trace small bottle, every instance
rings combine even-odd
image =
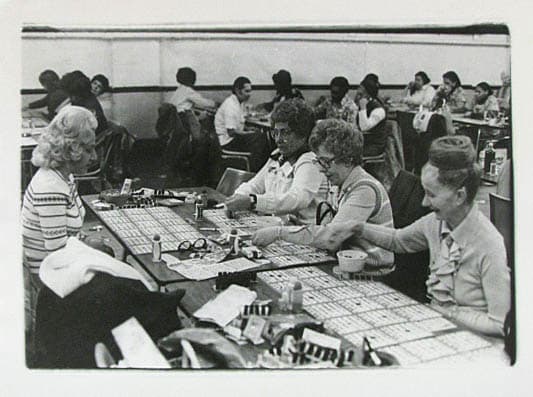
[[[283,312],[290,310],[290,294],[291,286],[290,284],[286,284],[283,288],[281,294],[281,296],[278,302],[279,309]]]
[[[303,305],[303,292],[302,283],[299,281],[295,281],[292,287],[291,302],[291,309],[293,313],[299,313],[302,311]]]
[[[240,243],[238,234],[236,229],[232,229],[229,236],[230,252],[231,255],[237,255],[239,252],[240,246],[239,248]]]
[[[157,234],[155,234],[152,239],[153,246],[152,253],[152,261],[155,262],[161,262],[162,258],[162,248],[161,237]]]
[[[201,193],[197,198],[195,204],[195,220],[202,220],[203,218],[203,211],[207,206],[207,197],[205,193]]]
[[[493,146],[493,142],[489,141],[485,150],[484,165],[484,170],[485,174],[490,172],[491,164],[495,159],[495,152]]]

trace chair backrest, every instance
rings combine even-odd
[[[240,184],[246,182],[255,176],[255,173],[228,167],[224,172],[218,184],[216,189],[218,192],[228,196],[232,195]]]
[[[407,226],[429,212],[429,209],[422,206],[422,201],[424,197],[424,191],[418,176],[404,170],[400,170],[393,182],[389,193],[389,197],[392,209],[395,228],[401,228]]]
[[[513,205],[511,200],[493,193],[489,193],[490,209],[490,220],[503,237],[507,255],[508,263],[512,269],[513,255],[513,245],[514,237],[513,228],[514,222]]]
[[[192,346],[188,340],[182,339],[180,343],[182,347],[182,358],[181,367],[184,368],[201,369],[202,367],[194,350]]]
[[[112,356],[110,352],[107,347],[102,343],[100,342],[95,345],[95,349],[94,353],[95,363],[97,368],[109,368],[117,364],[115,359]]]

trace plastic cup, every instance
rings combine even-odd
[[[344,272],[359,272],[363,270],[368,254],[362,250],[342,250],[337,253],[337,256],[340,270]]]

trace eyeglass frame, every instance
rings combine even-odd
[[[329,169],[335,161],[336,162],[341,161],[341,160],[350,158],[349,156],[335,157],[334,157],[330,159],[324,159],[328,162],[324,164],[323,159],[322,159],[317,156],[312,161],[312,163],[316,165],[317,164],[324,169]]]
[[[277,128],[271,128],[270,132],[272,139],[277,140],[281,138],[283,141],[287,141],[288,136],[295,133],[294,132],[290,127],[288,128],[279,129]]]
[[[185,240],[179,243],[178,246],[177,251],[182,252],[193,251],[197,252],[198,251],[202,251],[206,250],[209,246],[206,238],[201,237],[193,241],[189,240]],[[197,245],[199,241],[201,245]]]

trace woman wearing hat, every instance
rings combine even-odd
[[[479,187],[481,171],[476,161],[476,153],[469,137],[457,135],[442,137],[434,141],[430,147],[428,163],[423,167],[421,179],[425,194],[423,204],[433,211],[405,228],[395,229],[358,221],[352,221],[337,225],[331,231],[330,240],[334,245],[348,238],[361,239],[397,253],[412,253],[430,249],[429,277],[426,282],[428,296],[431,300],[431,306],[452,320],[475,331],[492,335],[503,336],[504,319],[511,305],[510,284],[510,275],[503,238],[487,217],[480,212],[474,200]]]
[[[386,112],[383,103],[378,97],[379,89],[379,83],[376,77],[371,75],[367,75],[360,84],[357,90],[357,98],[359,98],[359,111],[357,115],[357,126],[364,134],[364,148],[363,157],[381,155],[384,152],[386,143],[386,132],[385,128],[386,118]]]

